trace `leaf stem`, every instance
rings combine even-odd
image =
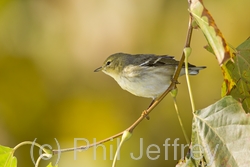
[[[39,144],[33,141],[25,141],[23,142],[22,142],[15,146],[13,149],[14,150],[13,153],[14,155],[14,151],[15,151],[20,147],[26,145],[34,145],[40,148],[42,148],[43,151],[47,154],[51,154],[50,150],[46,149]]]
[[[176,96],[173,96],[174,105],[176,112],[179,122],[180,125],[185,138],[187,144],[190,144],[190,141],[186,132],[184,128],[182,120],[180,116],[180,114],[178,108],[177,101],[176,100]]]
[[[195,114],[195,109],[196,111],[195,107],[194,100],[193,98],[191,86],[189,77],[188,66],[188,57],[189,57],[191,52],[191,48],[188,48],[188,47],[184,49],[185,55],[185,70],[186,78],[188,89],[190,100],[193,114],[194,112]]]
[[[123,133],[121,142],[120,142],[115,154],[114,159],[112,165],[112,167],[115,167],[117,160],[118,155],[119,157],[120,150],[124,142],[129,139],[132,135],[133,134],[128,131],[124,131]]]
[[[43,153],[45,154],[41,154],[38,158],[36,162],[35,167],[39,167],[38,166],[40,162],[43,157],[51,158],[52,156],[52,154]]]

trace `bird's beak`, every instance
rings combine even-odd
[[[96,69],[95,68],[94,72],[98,72],[102,70],[102,67],[100,67]]]

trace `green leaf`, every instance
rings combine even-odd
[[[46,166],[49,167],[58,167],[58,165],[53,166],[51,162]]]
[[[243,107],[246,112],[250,113],[250,38],[249,38],[239,46],[235,49],[237,50],[234,57],[233,57],[232,61],[228,61],[225,65],[225,69],[230,77],[232,78],[232,83],[233,81],[234,85],[230,90],[227,86],[227,83],[231,82],[227,80],[224,80],[224,82],[222,92],[225,95],[231,95],[237,100],[242,103]]]
[[[12,148],[6,147],[0,145],[0,166],[3,167],[16,167],[17,165],[17,161],[16,157],[13,156],[13,152],[14,150]]]
[[[250,115],[245,113],[240,103],[230,96],[227,96],[222,99],[214,104],[204,109],[197,111],[194,115],[193,121],[192,144],[192,150],[191,155],[192,159],[196,158],[200,158],[193,162],[194,166],[199,166],[201,158],[204,158],[205,162],[208,166],[218,166],[222,167],[226,166],[241,167],[246,167],[250,166],[250,141]],[[201,152],[194,152],[194,145],[196,150]]]
[[[201,0],[190,0],[190,5],[189,10],[194,20],[199,27],[202,31],[214,53],[220,65],[227,61],[231,58],[231,55],[230,50],[221,32],[217,26],[213,18],[209,12],[205,7]]]

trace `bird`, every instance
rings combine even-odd
[[[179,61],[175,60],[173,56],[166,55],[144,54],[115,53],[109,56],[104,62],[102,66],[94,70],[95,73],[101,71],[110,76],[119,84],[121,88],[127,91],[136,96],[147,98],[151,98],[154,101],[167,90],[172,80],[174,74],[178,66]],[[207,67],[204,66],[196,66],[188,63],[188,70],[190,75],[198,75],[199,71]],[[183,64],[179,77],[185,74],[185,65]]]

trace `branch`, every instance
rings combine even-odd
[[[180,73],[185,59],[185,54],[183,50],[181,59],[180,59],[178,67],[175,73],[171,83],[167,90],[157,99],[154,102],[148,109],[144,110],[139,118],[129,127],[124,131],[129,131],[131,134],[135,128],[143,121],[150,113],[164,98],[169,92],[175,88],[176,88],[176,84],[178,83],[178,78]],[[121,135],[125,132],[123,131],[121,132],[116,134],[112,136],[98,142],[90,144],[91,145],[82,146],[74,148],[70,148],[57,150],[52,150],[53,155],[54,155],[65,152],[73,151],[77,151],[84,150],[88,148],[96,146],[111,140],[118,137],[123,136]],[[189,47],[190,47],[192,33],[193,29],[192,24],[192,19],[191,14],[189,18],[187,37],[186,38],[186,42],[184,48]]]

